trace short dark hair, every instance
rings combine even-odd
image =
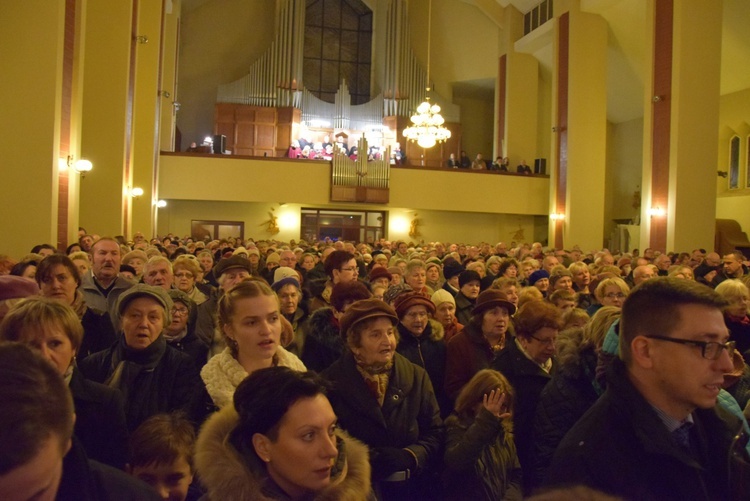
[[[152,416],[145,421],[131,434],[129,442],[131,453],[131,458],[129,463],[131,467],[169,464],[173,463],[183,456],[192,469],[193,468],[193,453],[196,437],[195,428],[183,413],[159,414]]]
[[[274,442],[278,439],[278,431],[280,422],[291,406],[303,398],[312,398],[320,394],[327,395],[329,388],[329,383],[314,372],[301,372],[282,366],[276,366],[255,371],[242,381],[235,391],[233,399],[235,408],[239,417],[237,426],[230,435],[230,441],[242,455],[255,454],[251,439],[255,433],[263,434]]]
[[[338,270],[352,259],[355,259],[355,256],[349,252],[344,250],[336,250],[327,256],[324,265],[325,273],[329,278],[333,278],[333,270]]]
[[[620,358],[629,364],[631,358],[630,345],[633,339],[639,335],[657,335],[668,336],[680,321],[680,314],[679,307],[685,305],[700,305],[721,310],[727,305],[726,299],[709,287],[698,282],[671,277],[656,277],[640,284],[633,289],[623,303],[620,325]]]
[[[43,249],[51,250],[55,253],[58,252],[56,248],[50,244],[40,244],[35,246],[31,249],[31,253],[37,254]]]
[[[62,452],[73,433],[74,413],[73,402],[70,392],[63,378],[49,362],[30,348],[20,343],[6,342],[0,344],[0,401],[4,407],[0,415],[0,476],[32,460],[47,439],[53,436],[59,440]]]
[[[358,280],[347,282],[342,282],[335,285],[332,289],[330,297],[330,303],[333,308],[339,312],[343,312],[344,306],[349,303],[364,299],[369,299],[372,295],[370,291],[366,285]]]
[[[68,256],[60,254],[53,254],[41,261],[37,267],[35,279],[40,288],[43,282],[51,276],[53,266],[62,265],[68,270],[76,282],[79,287],[81,283],[79,271],[77,267]]]

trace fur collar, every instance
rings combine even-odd
[[[279,499],[261,489],[267,478],[262,465],[256,458],[243,459],[229,441],[230,434],[237,424],[238,416],[233,406],[229,406],[211,416],[201,429],[196,445],[195,463],[198,474],[202,482],[207,489],[209,499],[225,501],[268,501]],[[371,489],[368,447],[339,430],[337,434],[340,442],[338,464],[344,464],[338,477],[325,489],[313,497],[313,501],[360,501],[368,498]]]
[[[249,375],[240,364],[232,355],[229,348],[225,348],[222,352],[211,358],[201,371],[201,377],[205,383],[206,389],[217,407],[222,408],[232,404],[234,391],[241,382]],[[289,367],[298,371],[306,371],[304,364],[293,354],[279,346],[276,353],[278,361],[277,365]]]
[[[307,337],[315,339],[320,344],[338,353],[342,352],[344,345],[338,326],[333,323],[334,313],[332,308],[328,307],[316,310],[309,318]]]

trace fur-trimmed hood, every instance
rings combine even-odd
[[[309,328],[307,334],[308,338],[313,338],[322,345],[334,351],[341,352],[343,344],[338,324],[335,320],[333,308],[326,307],[316,310],[309,318]]]
[[[431,341],[437,342],[443,339],[445,335],[445,330],[442,324],[438,321],[430,318],[428,321],[428,326],[429,330],[428,337]],[[408,329],[401,323],[399,323],[398,328],[400,336],[402,340],[406,337],[411,337],[416,339],[416,337],[408,331]]]
[[[229,406],[214,414],[201,429],[196,445],[195,463],[198,474],[202,482],[207,489],[209,499],[213,501],[268,501],[286,499],[282,496],[277,496],[261,487],[268,482],[264,466],[256,457],[242,458],[229,440],[230,434],[238,424],[238,416],[233,406]],[[368,499],[371,489],[369,456],[367,447],[338,429],[337,433],[339,456],[336,463],[342,466],[330,485],[313,497],[313,501],[359,501]]]

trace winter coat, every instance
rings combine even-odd
[[[489,368],[495,356],[488,342],[484,336],[470,325],[466,325],[462,331],[451,339],[448,344],[447,354],[445,388],[447,394],[451,401],[455,401],[464,385],[469,382],[474,375],[481,370]]]
[[[521,500],[521,470],[517,455],[509,420],[502,421],[482,407],[474,419],[461,419],[454,413],[445,422],[447,434],[443,478],[446,501],[471,499],[476,501]]]
[[[417,337],[402,324],[398,324],[400,339],[397,346],[396,351],[413,363],[426,370],[432,384],[438,404],[441,410],[441,416],[448,416],[452,410],[452,406],[445,393],[444,386],[446,363],[446,345],[443,339],[444,330],[441,324],[431,318],[421,336]]]
[[[83,295],[86,306],[109,314],[111,322],[115,329],[115,333],[119,331],[119,324],[118,315],[116,311],[116,304],[119,297],[122,293],[134,285],[134,283],[122,277],[118,276],[113,283],[106,296],[101,292],[94,280],[91,269],[81,277],[81,281],[79,289]]]
[[[413,364],[398,353],[394,353],[394,362],[382,408],[369,390],[362,375],[358,371],[354,357],[348,349],[343,356],[322,374],[334,385],[330,398],[340,426],[350,434],[370,446],[373,482],[377,482],[402,469],[385,461],[388,450],[408,448],[414,455],[417,463],[416,474],[411,480],[402,484],[419,484],[422,476],[427,478],[441,458],[444,432],[437,402],[427,373],[420,367]]]
[[[126,346],[123,334],[118,343],[105,351],[93,354],[79,363],[79,367],[85,378],[110,386],[109,380],[121,362],[125,363],[120,383],[113,386],[122,391],[125,398],[125,412],[129,430],[134,430],[146,419],[155,414],[183,410],[196,422],[200,422],[204,416],[199,412],[197,405],[203,401],[203,387],[193,362],[190,357],[166,345],[164,337],[160,335],[150,346],[143,350],[132,350]]]
[[[81,319],[81,323],[84,331],[84,336],[80,346],[77,352],[77,358],[82,359],[94,353],[105,350],[113,345],[118,338],[109,315],[104,311],[99,310],[86,306],[86,310]]]
[[[287,350],[293,353],[299,357],[302,353],[307,335],[309,315],[301,308],[298,307],[289,319],[285,314],[285,317],[290,323],[294,332],[294,337],[290,344],[286,346]]]
[[[218,302],[223,292],[221,289],[216,289],[204,303],[197,306],[197,315],[194,333],[207,347],[211,347],[214,341],[215,330],[217,324],[216,319],[218,308]]]
[[[119,391],[85,379],[78,369],[74,368],[69,384],[69,388],[73,399],[76,417],[74,431],[75,436],[79,439],[86,452],[88,458],[101,462],[118,469],[124,469],[128,459],[128,430],[124,410],[123,396]]]
[[[223,408],[233,403],[233,395],[238,385],[249,375],[234,357],[229,348],[225,348],[222,352],[210,359],[200,372],[201,377],[208,393],[216,407]],[[306,371],[305,365],[293,354],[279,346],[276,351],[277,365],[287,367],[300,372]]]
[[[471,312],[475,305],[475,302],[467,298],[463,293],[459,292],[455,297],[456,307],[456,311],[455,315],[459,323],[464,325],[468,325],[472,316]]]
[[[233,406],[227,406],[208,420],[201,431],[196,444],[195,462],[197,473],[208,492],[208,499],[220,501],[256,501],[287,500],[291,499],[268,476],[265,466],[255,454],[248,452],[249,457],[243,457],[230,441],[230,435],[237,425],[239,418]],[[359,501],[366,500],[370,494],[370,469],[367,447],[338,429],[337,438],[338,456],[332,474],[331,483],[324,489],[310,497],[311,501]]]
[[[607,375],[607,390],[585,415],[570,430],[559,445],[545,479],[545,486],[582,484],[625,499],[662,501],[679,500],[729,500],[730,466],[730,448],[735,432],[740,429],[740,422],[719,406],[709,409],[697,409],[692,414],[694,422],[691,432],[699,456],[704,458],[701,465],[678,445],[653,408],[630,382],[625,365],[621,360],[615,359]]]
[[[546,470],[552,460],[553,455],[562,438],[596,401],[604,389],[595,381],[597,360],[595,347],[589,344],[583,345],[583,334],[581,329],[570,332],[570,337],[560,336],[558,345],[557,370],[541,393],[534,420],[534,465],[524,470],[524,474],[535,487],[541,484]]]
[[[334,315],[333,308],[325,307],[314,311],[309,318],[308,330],[301,358],[306,367],[320,373],[341,357],[345,349],[345,344],[340,334],[339,325]]]
[[[195,364],[196,370],[200,371],[206,363],[208,359],[208,348],[197,336],[194,332],[187,330],[186,335],[181,339],[172,341],[168,340],[168,345],[177,350],[188,355]]]
[[[745,359],[746,363],[750,363],[750,321],[749,323],[747,314],[744,319],[739,319],[726,315],[724,317],[726,325],[730,333],[730,340],[731,340],[736,342],[736,349],[742,354]]]
[[[533,427],[533,422],[540,395],[545,386],[550,380],[556,368],[555,359],[549,374],[524,354],[515,340],[507,342],[505,348],[498,354],[491,367],[500,372],[508,379],[514,389],[516,394],[513,419],[515,436],[515,442],[520,462],[524,471],[531,471],[533,461],[532,457],[534,448]],[[530,479],[524,476],[524,491],[528,492],[527,488],[531,485]]]

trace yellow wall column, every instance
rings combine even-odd
[[[557,152],[560,164],[565,163],[565,168],[555,173],[556,189],[565,192],[564,203],[560,203],[563,197],[557,196],[557,203],[552,203],[551,212],[563,212],[565,217],[564,223],[550,226],[552,232],[554,227],[563,232],[562,243],[566,249],[578,244],[583,249],[596,249],[602,247],[604,239],[604,208],[607,119],[606,113],[607,105],[606,84],[607,25],[602,17],[573,9],[562,15],[567,16],[567,88],[564,125],[559,115],[554,122],[557,133],[566,139],[565,144]],[[553,92],[557,91],[564,82],[558,81]],[[556,66],[566,63],[557,59]],[[558,101],[557,110],[561,109]]]
[[[138,35],[148,37],[148,43],[136,42],[136,73],[134,98],[133,159],[133,169],[132,186],[141,187],[145,191],[142,196],[132,201],[132,225],[128,230],[128,237],[138,231],[147,236],[155,236],[156,232],[155,217],[157,189],[159,138],[158,127],[163,97],[159,94],[160,62],[162,47],[163,7],[162,2],[138,0]]]
[[[3,118],[0,122],[0,134],[4,139],[0,145],[0,168],[4,176],[0,188],[0,197],[3,201],[3,216],[0,220],[0,234],[4,235],[0,253],[16,258],[22,257],[35,245],[41,243],[57,244],[58,183],[62,65],[65,13],[65,2],[49,2],[45,0],[30,0],[21,2],[6,2],[0,17],[0,47],[4,48],[2,77],[0,81],[0,108]]]
[[[80,223],[88,232],[103,235],[117,235],[123,232],[126,203],[124,189],[128,146],[130,142],[130,121],[128,111],[128,92],[130,85],[130,53],[132,41],[132,27],[133,5],[131,0],[124,0],[115,2],[86,1],[86,13],[82,110],[81,147],[82,156],[90,160],[94,170],[81,181],[80,212]]]
[[[713,249],[715,227],[716,198],[715,192],[718,150],[720,79],[722,24],[722,10],[719,2],[707,2],[699,0],[680,0],[674,2],[671,131],[669,201],[667,228],[667,250],[689,251],[695,248]]]

